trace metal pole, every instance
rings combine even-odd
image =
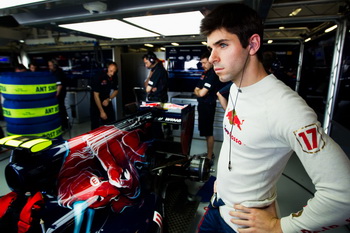
[[[323,126],[325,133],[330,134],[332,125],[331,121],[333,117],[335,105],[336,105],[337,90],[338,90],[341,66],[342,57],[347,26],[347,21],[348,20],[344,19],[336,24],[338,25],[335,41],[335,44],[332,64],[331,71],[329,87],[328,92],[324,119]]]

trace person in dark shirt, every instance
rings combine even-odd
[[[151,70],[150,73],[149,77],[144,81],[146,91],[148,94],[148,100],[150,101],[163,102],[167,102],[168,100],[168,74],[164,67],[162,63],[153,52],[149,52],[142,57],[146,68]]]
[[[15,72],[26,72],[27,70],[27,68],[22,64],[18,64],[15,68]]]
[[[56,77],[56,81],[57,89],[56,96],[58,101],[59,107],[59,114],[60,112],[62,130],[64,131],[68,129],[69,129],[68,115],[67,112],[65,105],[65,101],[67,90],[66,92],[67,82],[67,78],[65,74],[61,68],[59,66],[57,61],[53,59],[48,61],[48,67],[50,72]]]
[[[91,96],[91,105],[90,109],[91,117],[91,129],[95,129],[101,126],[113,123],[116,119],[112,101],[118,94],[118,79],[117,74],[118,68],[117,63],[113,62],[108,65],[107,72],[94,77],[91,83],[91,90],[92,88]]]
[[[200,60],[202,64],[204,71],[200,80],[194,90],[194,94],[197,96],[198,106],[198,128],[201,136],[206,137],[207,147],[207,158],[212,161],[213,155],[214,140],[213,131],[214,118],[215,114],[216,106],[216,100],[217,98],[216,93],[220,82],[218,77],[213,69],[213,65],[208,61],[210,54],[209,52],[202,55]]]
[[[220,103],[223,109],[226,110],[229,96],[230,88],[232,84],[232,82],[229,82],[217,92],[217,96]]]
[[[38,66],[34,63],[30,63],[29,66],[29,71],[33,72],[37,72],[38,70]]]

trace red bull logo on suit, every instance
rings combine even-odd
[[[232,141],[236,142],[237,144],[241,145],[243,144],[241,140],[237,138],[233,135],[232,134],[232,127],[235,126],[241,131],[244,120],[241,120],[238,116],[235,110],[235,109],[231,110],[228,110],[227,114],[226,115],[227,119],[228,119],[231,126],[231,127],[229,130],[225,125],[224,130],[224,132],[228,134]]]
[[[234,108],[233,110],[229,111],[228,112],[226,116],[228,119],[231,125],[235,125],[240,130],[242,130],[241,126],[243,125],[244,120],[240,120]]]

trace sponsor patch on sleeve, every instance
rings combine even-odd
[[[318,152],[322,150],[325,146],[325,142],[320,131],[320,128],[315,124],[311,124],[293,132],[302,149],[305,153],[313,154]]]
[[[204,86],[208,88],[212,87],[211,86],[211,84],[209,83],[205,83]]]

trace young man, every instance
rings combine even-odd
[[[224,139],[219,158],[216,184],[214,190],[215,194],[212,202],[199,228],[199,232],[263,232],[268,233],[319,232],[342,225],[348,224],[350,220],[350,161],[338,145],[323,131],[315,113],[297,93],[293,91],[273,75],[267,75],[262,63],[261,49],[263,30],[262,23],[256,12],[244,5],[238,4],[227,4],[217,8],[202,20],[201,31],[207,38],[208,47],[211,51],[210,62],[214,65],[214,69],[222,82],[233,81],[223,124]],[[315,195],[300,212],[278,219],[275,208],[276,192],[276,183],[294,150],[315,185],[316,191]]]
[[[200,61],[204,70],[201,78],[194,90],[194,94],[197,96],[198,106],[198,128],[201,136],[206,137],[207,147],[207,158],[212,162],[214,143],[213,128],[216,106],[216,98],[217,100],[216,92],[218,88],[219,80],[218,76],[216,75],[212,65],[208,60],[210,55],[209,52],[202,55]]]
[[[117,63],[113,62],[108,65],[107,72],[95,77],[92,81],[91,86],[92,91],[91,94],[91,105],[90,109],[91,115],[91,128],[92,130],[104,125],[113,123],[116,119],[112,101],[118,94],[118,79],[117,74],[118,68]]]
[[[149,52],[142,57],[146,68],[151,70],[150,73],[149,77],[145,80],[145,85],[146,91],[148,94],[148,101],[167,102],[168,100],[168,74],[164,67],[162,63],[153,52]]]

